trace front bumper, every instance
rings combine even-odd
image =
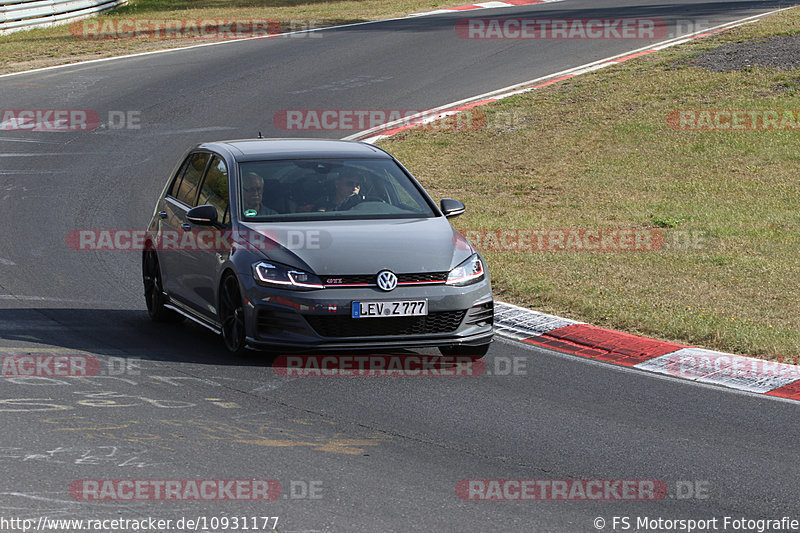
[[[266,288],[254,282],[244,289],[248,344],[255,348],[344,349],[433,347],[459,345],[482,345],[491,342],[493,334],[493,303],[489,281],[487,279],[473,285],[462,287],[439,285],[405,286],[388,293],[375,288],[331,288],[314,291],[294,291]],[[351,302],[373,300],[415,300],[428,299],[428,317],[351,318]]]

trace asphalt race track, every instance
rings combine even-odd
[[[0,518],[119,518],[278,517],[277,530],[284,532],[480,531],[591,532],[605,519],[604,531],[637,529],[635,519],[718,519],[716,530],[723,531],[723,517],[758,519],[800,518],[800,469],[795,453],[800,427],[795,404],[673,380],[577,359],[498,338],[486,358],[486,372],[476,377],[364,378],[292,378],[260,357],[228,358],[220,341],[200,326],[150,323],[145,309],[138,252],[78,251],[67,247],[66,234],[75,229],[143,229],[167,177],[185,149],[200,141],[263,136],[345,136],[352,132],[285,132],[274,127],[273,114],[284,109],[427,109],[645,46],[639,40],[463,40],[453,30],[458,19],[474,17],[594,18],[660,18],[674,25],[689,20],[711,26],[791,5],[786,2],[749,1],[691,2],[566,0],[560,3],[424,17],[333,29],[294,38],[260,39],[0,77],[0,109],[76,109],[96,111],[104,125],[91,133],[0,131],[0,210],[6,229],[0,233],[0,354],[91,354],[99,360],[100,375],[92,378],[6,378],[0,385]],[[82,501],[69,492],[75,480],[254,479],[278,480],[283,492],[275,501]],[[631,502],[607,492],[592,501],[465,501],[455,489],[463,479],[550,480],[651,480],[669,492],[654,500]],[[109,112],[123,111],[138,120],[138,129],[107,127]]]

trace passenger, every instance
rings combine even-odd
[[[264,192],[264,180],[260,175],[254,172],[248,172],[244,177],[242,181],[242,204],[245,217],[267,216],[277,214],[277,211],[263,205],[262,200]]]

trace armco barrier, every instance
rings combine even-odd
[[[83,18],[125,4],[129,0],[0,0],[0,35],[22,30],[56,25]]]

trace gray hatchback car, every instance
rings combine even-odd
[[[443,355],[484,356],[493,337],[493,303],[489,275],[484,259],[446,219],[464,213],[464,204],[448,198],[436,204],[417,181],[394,157],[378,147],[359,142],[311,139],[256,139],[204,143],[189,149],[169,178],[149,224],[142,265],[147,310],[153,320],[191,319],[221,335],[228,350],[237,354],[247,349],[284,350],[437,347]]]

